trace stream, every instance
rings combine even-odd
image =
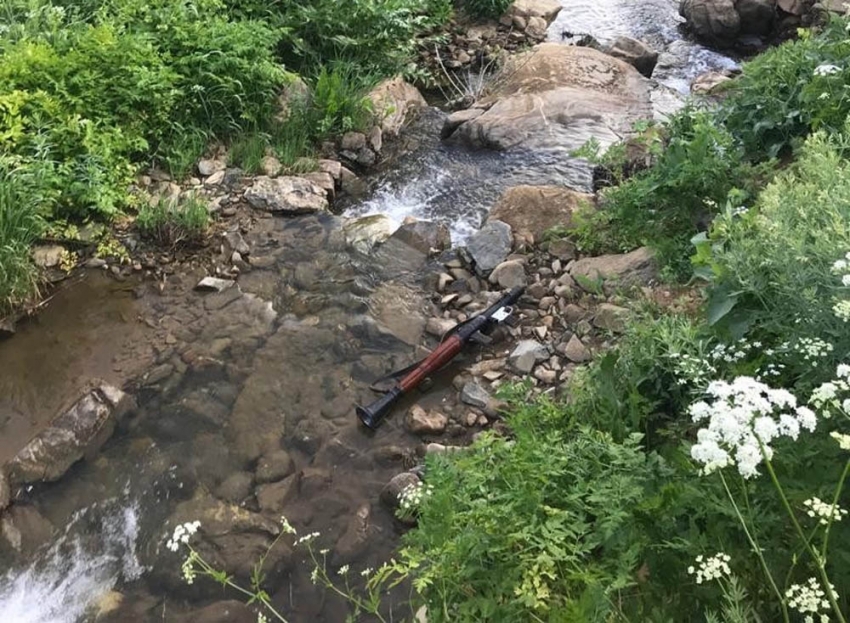
[[[181,557],[164,552],[165,539],[175,521],[217,516],[226,497],[241,510],[259,511],[248,491],[264,484],[256,465],[271,457],[289,473],[287,489],[270,489],[265,508],[281,509],[300,532],[320,532],[319,547],[346,550],[329,558],[330,569],[348,563],[356,571],[388,561],[404,529],[379,502],[380,491],[390,478],[409,465],[421,440],[407,432],[400,417],[391,417],[374,436],[364,433],[353,414],[353,405],[373,398],[367,386],[375,378],[409,363],[417,354],[430,304],[422,282],[431,262],[426,256],[392,240],[367,257],[349,248],[342,230],[343,218],[328,216],[260,219],[246,237],[255,269],[240,276],[239,287],[208,295],[193,291],[202,274],[173,275],[164,287],[140,281],[117,282],[95,271],[61,290],[43,313],[0,347],[0,460],[74,398],[81,379],[126,380],[138,407],[94,459],[76,463],[59,482],[30,488],[13,508],[45,537],[17,553],[0,550],[0,623],[84,623],[99,621],[111,610],[114,621],[192,621],[186,595],[202,604],[233,597],[210,585],[186,587],[179,575]],[[557,184],[587,191],[592,183],[587,165],[568,156],[586,137],[551,151],[476,152],[439,142],[443,113],[431,108],[403,137],[412,150],[370,178],[368,196],[347,207],[346,217],[382,213],[399,223],[408,215],[447,223],[456,245],[474,232],[503,189],[520,184]],[[676,0],[560,0],[565,7],[549,30],[550,41],[561,41],[564,33],[591,34],[603,43],[621,34],[642,38],[677,61],[663,65],[657,81],[683,94],[692,78],[708,70],[732,67],[735,62],[681,38]],[[277,578],[271,597],[292,623],[345,621],[346,603],[312,585],[304,551],[275,551],[270,562]],[[255,525],[239,533],[215,538],[216,556],[237,568],[253,561],[271,539],[266,527]],[[416,398],[424,407],[457,400],[449,379]],[[448,429],[458,445],[468,440],[468,428]],[[368,532],[356,540],[358,515],[368,517]]]

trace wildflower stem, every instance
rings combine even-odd
[[[743,528],[745,534],[754,552],[759,560],[772,589],[777,597],[782,611],[783,621],[789,623],[790,620],[785,599],[777,586],[764,557],[759,547],[753,538],[745,520],[730,490],[722,471],[718,471],[720,477],[728,497]]]
[[[780,483],[770,460],[764,452],[764,447],[759,439],[766,466],[772,481],[789,516],[800,538],[805,544],[808,551],[815,563],[823,583],[823,589],[829,601],[835,615],[840,623],[846,623],[846,620],[838,604],[835,596],[831,588],[828,575],[825,568],[825,562],[807,539],[801,527]]]
[[[838,507],[838,502],[847,478],[850,473],[850,460],[848,460],[843,471],[842,475],[836,488],[835,494],[832,503],[832,511],[829,516],[827,525],[825,530],[821,553],[821,559],[826,561],[831,526],[836,515],[835,511]]]

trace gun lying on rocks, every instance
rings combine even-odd
[[[489,308],[446,333],[443,337],[439,346],[427,357],[404,369],[382,378],[371,385],[373,390],[382,391],[376,386],[391,380],[395,381],[391,388],[385,391],[384,395],[369,405],[356,407],[356,414],[365,426],[373,430],[377,428],[395,404],[406,394],[413,390],[429,376],[450,362],[464,347],[470,341],[489,341],[484,333],[494,325],[505,322],[513,313],[512,305],[516,303],[524,292],[525,287],[516,287]]]

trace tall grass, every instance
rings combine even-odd
[[[36,270],[31,261],[29,246],[36,240],[43,228],[43,222],[26,196],[23,180],[16,177],[14,172],[0,167],[0,315],[36,294],[38,290],[38,279]]]

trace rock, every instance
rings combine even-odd
[[[425,329],[426,332],[431,335],[437,337],[441,337],[453,329],[458,325],[457,321],[451,319],[435,317],[431,317],[427,322]]]
[[[220,171],[224,171],[226,167],[225,163],[219,160],[209,159],[202,159],[198,162],[197,167],[198,173],[203,177],[208,177]]]
[[[21,504],[15,504],[4,511],[0,517],[0,534],[9,546],[17,553],[27,557],[50,540],[54,532],[54,526],[33,506]]]
[[[244,198],[254,208],[274,213],[291,214],[305,214],[328,210],[327,194],[325,190],[309,181],[299,177],[284,176],[272,179],[266,176],[255,177],[253,185],[245,191]]]
[[[418,486],[421,482],[419,477],[413,473],[409,472],[404,472],[393,477],[381,492],[380,497],[383,503],[393,510],[399,507],[399,498],[402,492],[409,486]]]
[[[644,42],[625,36],[620,36],[612,43],[604,48],[605,53],[622,60],[633,66],[643,75],[648,78],[651,77],[659,56],[659,53]]]
[[[506,15],[526,18],[533,17],[541,17],[548,23],[552,23],[562,9],[562,5],[556,0],[516,0],[509,8]]]
[[[255,623],[257,617],[248,606],[243,603],[236,600],[228,600],[214,603],[205,607],[175,618],[175,623]]]
[[[15,487],[45,481],[56,481],[75,463],[85,457],[92,457],[111,436],[118,420],[122,418],[132,399],[119,389],[103,384],[104,389],[93,389],[71,407],[54,419],[50,426],[38,433],[7,465],[7,473],[10,483]]]
[[[777,0],[736,0],[735,7],[740,19],[741,34],[748,34],[760,36],[768,35],[772,32],[776,15],[776,8]]]
[[[476,270],[482,275],[487,274],[507,258],[511,250],[513,240],[511,227],[506,223],[496,220],[490,220],[477,232],[468,239],[466,248],[475,264]]]
[[[368,254],[374,246],[387,240],[392,234],[395,226],[390,218],[382,214],[375,214],[348,221],[343,226],[343,230],[347,244],[360,253]]]
[[[367,138],[365,134],[358,132],[346,132],[341,139],[341,149],[356,152],[365,147],[367,143]]]
[[[265,156],[261,162],[261,169],[266,176],[275,177],[282,171],[282,163],[276,158],[272,156]]]
[[[427,255],[447,249],[451,247],[451,234],[446,224],[420,220],[405,222],[393,233],[392,238],[397,240]]]
[[[488,392],[478,383],[470,381],[464,384],[460,394],[460,399],[464,404],[483,409],[488,408],[492,402],[492,398]]]
[[[452,135],[459,126],[467,122],[475,119],[482,115],[485,111],[480,108],[470,108],[451,113],[444,121],[441,131],[441,138],[445,139]]]
[[[204,184],[207,186],[216,186],[220,185],[224,181],[225,175],[225,170],[222,169],[214,172],[210,176],[205,179]]]
[[[232,280],[213,277],[205,277],[195,286],[195,290],[201,291],[222,292],[233,286],[236,282]]]
[[[503,289],[511,289],[515,287],[527,286],[527,278],[524,265],[520,260],[510,260],[500,264],[494,269],[489,278],[490,283],[496,284]]]
[[[370,504],[364,504],[359,507],[354,515],[350,518],[345,531],[335,545],[332,560],[332,565],[337,566],[352,563],[362,555],[368,546],[368,534],[371,509]]]
[[[406,424],[411,433],[424,435],[433,434],[439,434],[443,432],[448,424],[447,416],[435,411],[426,412],[423,408],[418,405],[414,405],[409,409]]]
[[[11,317],[0,318],[0,340],[11,336],[16,333],[15,322],[16,322],[15,318],[10,316]]]
[[[699,37],[715,43],[727,44],[735,40],[741,32],[741,21],[733,0],[681,0],[679,7],[679,13],[686,21],[689,28]]]
[[[397,136],[404,124],[422,109],[427,108],[427,103],[419,91],[413,86],[404,81],[400,75],[394,78],[382,81],[367,96],[372,103],[372,109],[379,120],[384,135]]]
[[[357,151],[356,158],[356,162],[363,167],[370,167],[374,165],[377,161],[377,157],[375,153],[368,147],[364,147]]]
[[[545,40],[547,35],[548,23],[544,18],[536,16],[527,17],[527,23],[525,29],[525,34],[530,38],[534,40],[541,41]]]
[[[618,333],[623,331],[625,327],[625,322],[629,312],[627,309],[608,303],[603,303],[598,307],[593,320],[593,325],[597,328]]]
[[[250,255],[250,248],[244,239],[241,233],[237,231],[229,231],[222,235],[228,247],[232,252],[237,252],[243,255]]]
[[[576,209],[584,205],[592,206],[594,202],[593,195],[582,193],[558,186],[533,186],[524,185],[508,188],[502,195],[488,216],[488,220],[495,219],[508,223],[514,232],[526,231],[532,234],[535,240],[540,240],[546,231],[556,226],[570,227],[572,220],[572,215]]]
[[[553,43],[544,43],[508,59],[501,75],[488,95],[474,104],[474,108],[485,110],[482,114],[459,125],[448,139],[477,148],[508,149],[521,147],[530,149],[539,148],[577,149],[594,137],[603,149],[621,140],[622,136],[628,134],[636,121],[652,118],[650,83],[631,65],[594,49]]]
[[[324,189],[327,193],[329,197],[333,197],[335,190],[335,181],[330,173],[322,171],[314,172],[303,174],[302,178]]]
[[[5,474],[5,470],[0,467],[0,515],[4,509],[8,507],[11,502],[12,493],[10,484]]]
[[[215,496],[224,501],[234,504],[240,504],[251,495],[254,480],[253,475],[249,472],[235,472],[226,478],[215,491]]]
[[[279,481],[293,473],[295,469],[295,465],[289,453],[282,449],[264,455],[259,459],[256,471],[256,479],[259,484]]]
[[[576,258],[577,250],[575,243],[565,238],[560,238],[550,241],[548,248],[548,252],[553,256],[563,261],[568,261]]]
[[[294,444],[301,450],[307,454],[314,455],[318,450],[327,436],[328,432],[328,424],[323,420],[315,418],[304,418],[296,425],[291,438]]]
[[[722,89],[724,85],[730,82],[732,78],[727,73],[723,72],[712,71],[699,75],[691,84],[691,92],[695,94],[708,95],[713,94]]]
[[[309,467],[301,470],[300,474],[299,491],[301,496],[307,498],[315,496],[324,491],[332,484],[332,473],[327,469],[319,467]]]
[[[261,485],[257,488],[256,495],[260,509],[264,512],[278,514],[283,510],[286,502],[297,489],[299,484],[299,480],[298,475],[293,474],[280,481]]]
[[[369,133],[368,138],[367,136],[369,146],[376,154],[381,152],[383,144],[382,133],[382,129],[378,126],[373,126]]]
[[[548,348],[535,340],[524,340],[519,342],[508,358],[509,364],[520,373],[529,373],[533,368],[536,363],[549,359],[550,353]]]
[[[341,179],[342,171],[342,165],[339,161],[326,159],[322,159],[318,161],[319,170],[322,172],[327,173],[335,180]]]
[[[805,12],[808,4],[803,0],[777,0],[776,4],[784,12],[794,16],[802,16]],[[844,13],[841,9],[837,7],[831,10],[838,13]],[[843,5],[843,2],[830,2],[830,6],[835,5]]]
[[[43,245],[32,248],[32,259],[34,264],[38,267],[43,269],[59,267],[63,258],[66,256],[67,252],[65,248],[59,245]]]
[[[602,280],[606,285],[613,285],[624,287],[648,285],[657,278],[657,267],[652,250],[645,246],[630,253],[614,255],[606,255],[578,260],[570,266],[569,273],[583,288],[583,281],[595,284]]]
[[[552,370],[540,367],[534,371],[533,376],[540,381],[544,383],[549,384],[554,383],[557,379],[557,373]]]
[[[584,363],[591,360],[592,356],[590,352],[580,339],[575,335],[573,335],[564,348],[563,353],[566,358],[575,363]]]

